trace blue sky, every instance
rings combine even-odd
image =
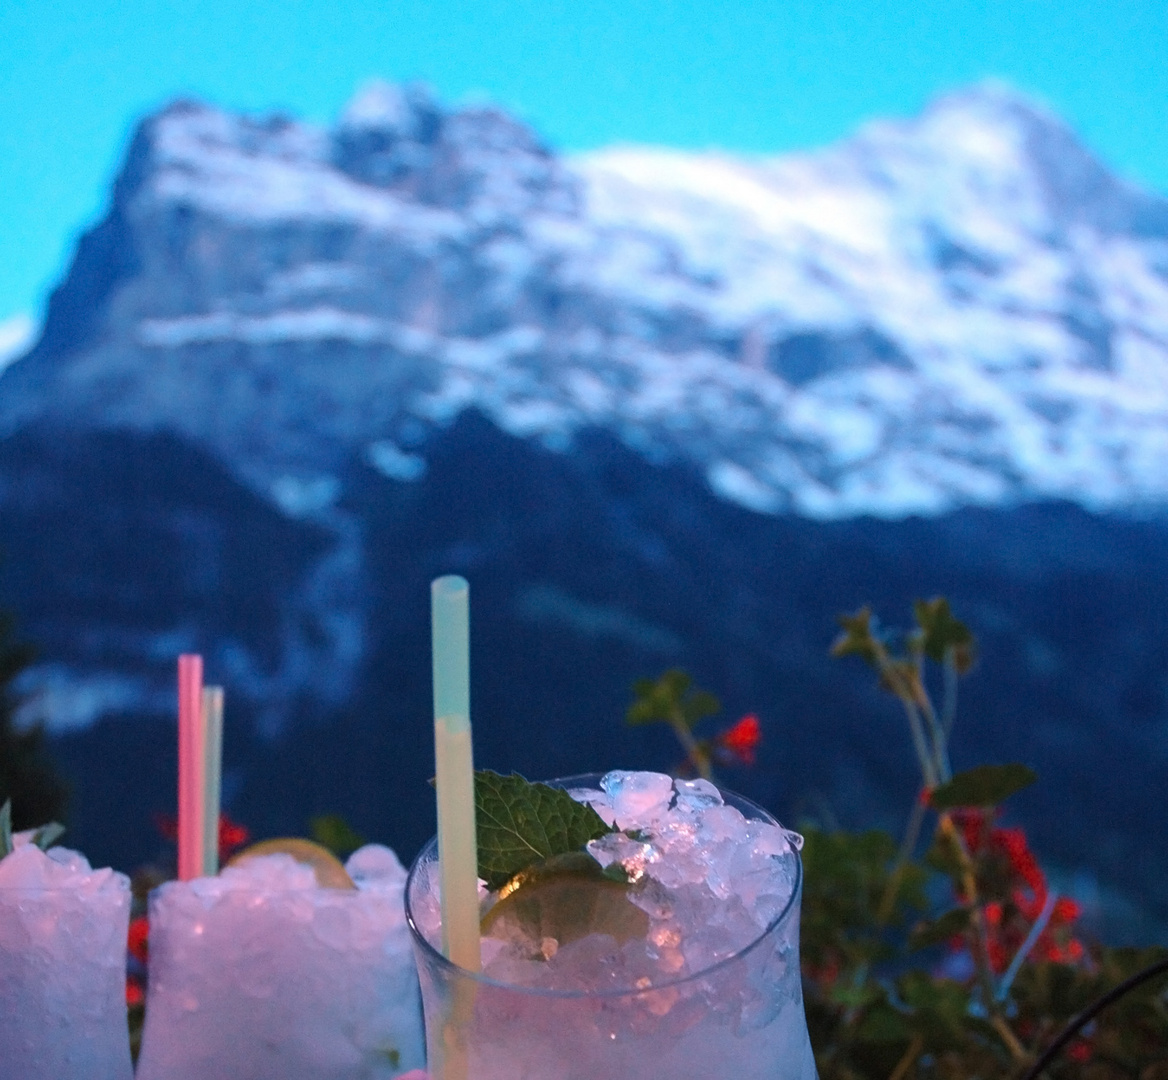
[[[1003,78],[1054,107],[1120,174],[1168,194],[1168,3],[1145,0],[915,0],[793,0],[765,2],[648,0],[247,0],[126,0],[94,4],[60,0],[2,0],[0,20],[0,352],[22,316],[39,319],[48,290],[65,269],[78,232],[101,215],[108,187],[136,118],[177,96],[193,94],[244,111],[285,110],[320,122],[332,119],[357,86],[371,77],[425,80],[448,102],[489,96],[530,121],[552,145],[571,151],[625,141],[767,153],[824,145],[876,115],[911,115],[938,93],[990,76]]]

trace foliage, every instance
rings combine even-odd
[[[1077,904],[1053,893],[1021,830],[1000,825],[1000,803],[1034,780],[1034,773],[1021,764],[985,765],[953,775],[947,745],[955,717],[958,679],[972,670],[977,643],[943,598],[915,603],[915,628],[907,634],[883,634],[868,608],[840,619],[842,631],[832,654],[858,657],[875,669],[880,687],[897,698],[906,714],[923,785],[900,843],[881,831],[852,834],[805,827],[802,950],[807,1017],[822,1080],[955,1080],[976,1077],[1021,1077],[1073,1016],[1106,991],[1168,951],[1108,949],[1083,943],[1076,934]],[[1047,1076],[1088,1080],[1168,1080],[1168,980],[1167,976],[1151,981],[1103,1012],[1049,1069]],[[927,816],[933,815],[933,840],[922,857],[916,849]],[[929,684],[941,686],[943,705],[935,706]]]
[[[12,805],[10,800],[6,800],[0,808],[0,859],[10,854],[14,847],[12,820]],[[65,827],[56,821],[43,824],[35,830],[29,840],[43,851],[47,851],[60,837],[65,831]]]
[[[517,873],[535,862],[578,851],[590,841],[613,831],[589,804],[577,802],[565,791],[540,783],[532,783],[517,774],[505,776],[487,770],[475,771],[474,786],[478,849],[478,872],[490,890],[498,890]]]
[[[12,800],[12,827],[18,831],[34,827],[45,822],[64,818],[68,794],[67,788],[45,753],[43,729],[38,725],[26,730],[17,730],[14,724],[17,702],[12,690],[12,682],[32,661],[35,652],[29,645],[13,641],[14,620],[9,616],[0,612],[0,801]]]
[[[353,829],[345,818],[337,814],[329,814],[313,817],[310,822],[310,838],[328,849],[339,858],[343,858],[351,854],[366,843],[365,839]]]
[[[633,684],[634,699],[627,711],[626,722],[633,726],[662,721],[670,726],[686,754],[677,773],[694,774],[713,780],[713,763],[750,765],[754,763],[756,750],[761,740],[761,728],[758,718],[752,714],[746,715],[729,728],[712,737],[699,739],[694,733],[695,726],[704,719],[721,711],[720,701],[709,692],[693,687],[690,675],[679,669],[669,669],[655,680],[641,679]]]

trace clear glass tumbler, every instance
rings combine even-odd
[[[418,963],[432,1080],[705,1080],[727,1076],[739,1080],[814,1080],[816,1072],[803,1009],[798,946],[802,866],[795,852],[794,886],[787,906],[755,940],[709,967],[673,981],[666,978],[643,987],[597,991],[561,991],[506,984],[452,965],[419,926],[418,912],[433,905],[438,882],[436,841],[432,840],[415,860],[406,886],[406,911]],[[765,810],[746,799],[722,791],[726,805],[735,807],[747,818],[778,824]],[[596,788],[600,778],[597,774],[552,782],[566,788]]]
[[[110,874],[100,888],[0,887],[0,1080],[131,1080],[132,1070],[126,1011],[126,948],[131,900],[128,878]]]
[[[252,887],[228,870],[223,877],[168,883],[153,891],[150,902],[150,947],[146,1015],[136,1080],[387,1080],[424,1064],[419,991],[402,906],[400,878],[397,889],[337,889],[316,887],[310,871],[287,860],[289,875],[307,874],[297,887]]]

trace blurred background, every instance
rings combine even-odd
[[[680,666],[722,701],[721,723],[756,713],[763,734],[754,765],[727,766],[723,779],[794,823],[901,829],[918,780],[904,717],[861,666],[829,658],[839,614],[870,604],[887,628],[907,626],[913,599],[945,594],[981,643],[953,732],[955,765],[1021,760],[1040,774],[1012,811],[1057,879],[1112,941],[1168,942],[1168,869],[1158,856],[1168,825],[1168,231],[1168,11],[1162,3],[615,3],[81,4],[8,2],[0,15],[0,606],[9,612],[2,778],[22,819],[64,812],[76,847],[124,869],[157,857],[175,800],[174,657],[197,650],[227,697],[224,792],[228,812],[259,836],[303,833],[313,815],[334,813],[409,859],[432,829],[427,583],[445,571],[470,578],[477,762],[540,776],[677,763],[669,732],[625,726],[633,680]]]

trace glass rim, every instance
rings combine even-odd
[[[571,999],[613,999],[638,997],[685,985],[710,976],[741,960],[768,939],[790,916],[793,909],[797,910],[802,885],[803,869],[800,851],[792,845],[796,873],[789,897],[782,909],[754,938],[733,952],[698,971],[643,987],[611,988],[589,990],[536,987],[504,982],[464,968],[450,960],[428,940],[417,925],[411,903],[411,893],[416,875],[423,862],[437,847],[437,836],[433,836],[422,848],[410,866],[403,893],[406,922],[413,941],[431,963],[452,974],[463,977],[483,986],[540,997]],[[716,785],[723,798],[729,797],[756,812],[758,818],[783,827],[773,815],[758,803],[727,788]],[[584,773],[542,782],[565,789],[585,786],[586,781],[597,781],[608,773]]]

